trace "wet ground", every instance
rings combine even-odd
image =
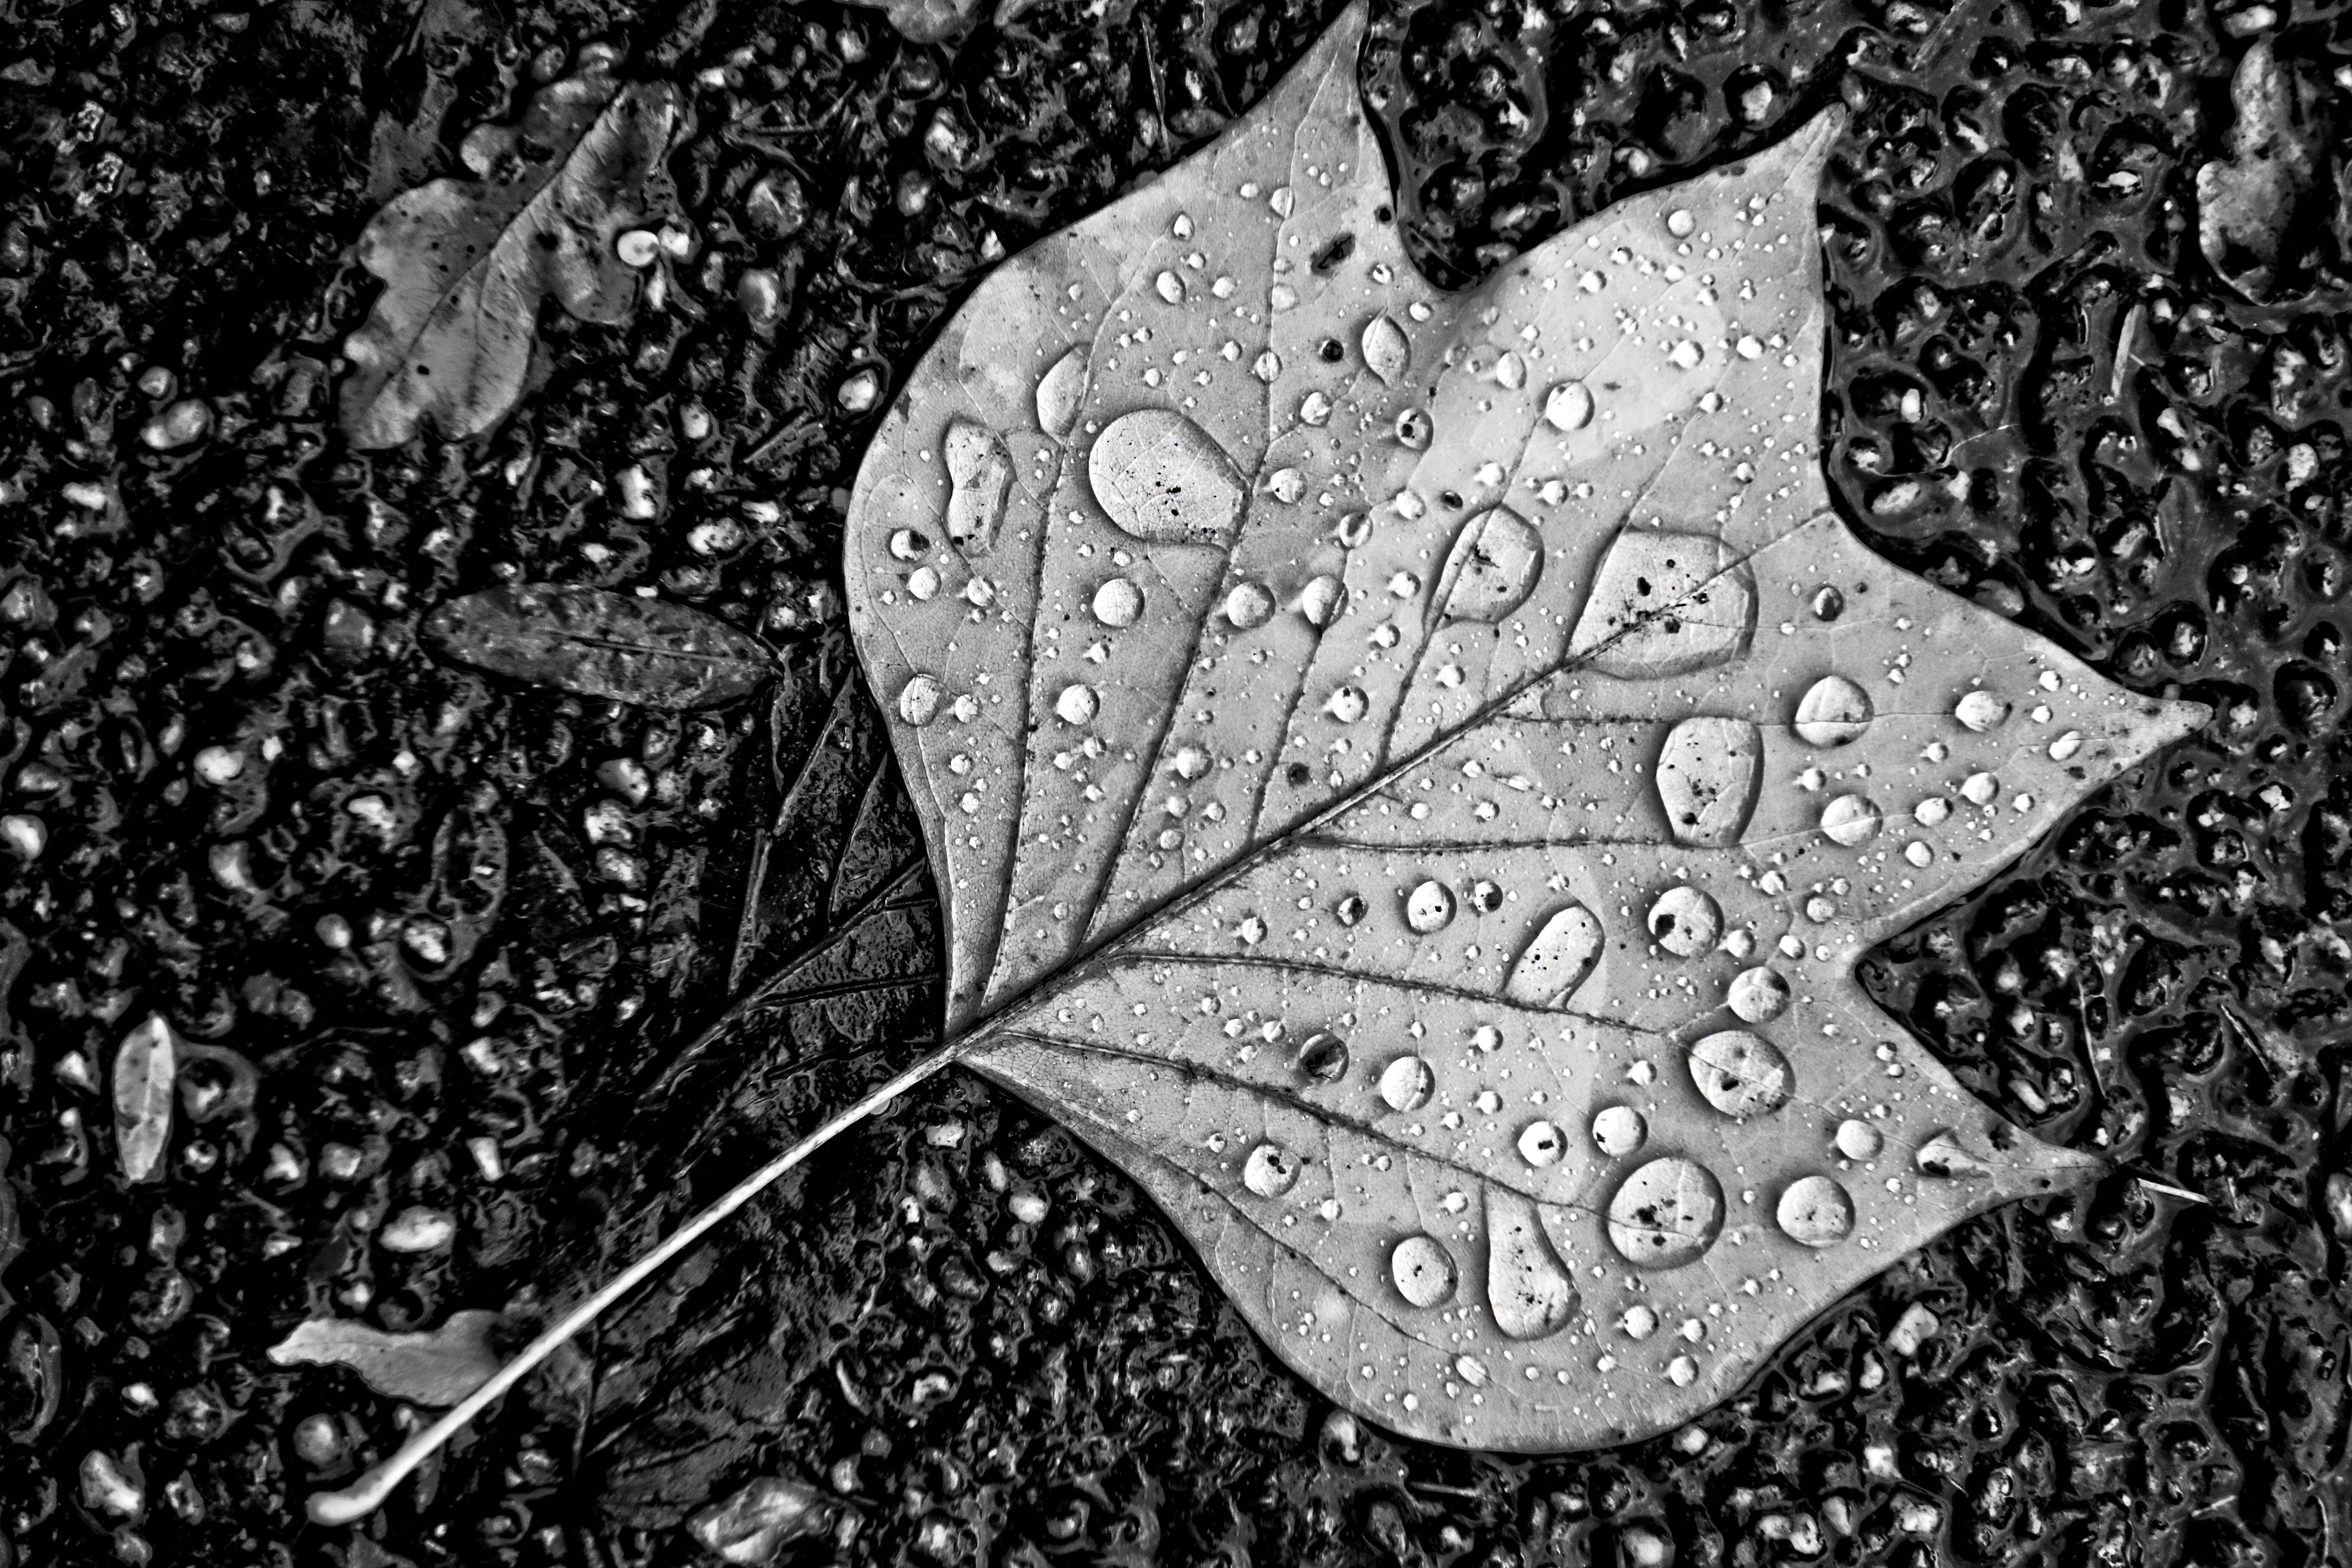
[[[130,5],[21,0],[0,10],[0,1563],[673,1563],[696,1558],[682,1519],[762,1474],[814,1489],[802,1562],[1188,1563],[2341,1564],[2352,1556],[2346,1462],[2352,772],[2341,773],[2352,167],[2338,153],[2352,64],[2341,7],[1963,3],[1381,7],[1364,73],[1424,268],[1459,283],[1611,199],[1727,159],[1835,99],[1854,113],[1828,179],[1831,479],[1848,513],[1900,561],[2062,641],[2126,683],[2214,705],[2210,729],[2104,795],[2019,868],[1873,961],[1875,992],[2007,1115],[2200,1197],[2115,1178],[2086,1199],[2005,1209],[1896,1268],[1801,1336],[1747,1394],[1681,1434],[1598,1457],[1507,1461],[1406,1446],[1329,1412],[1257,1346],[1139,1194],[1034,1113],[950,1077],[839,1143],[497,1413],[415,1492],[355,1532],[302,1524],[299,1500],[394,1447],[404,1415],[344,1371],[273,1365],[266,1347],[314,1314],[406,1331],[489,1307],[509,1339],[801,1129],[921,1050],[937,1011],[937,910],[846,642],[835,572],[845,489],[882,395],[983,268],[1212,136],[1319,30],[1306,8],[1042,3],[919,45],[877,11],[829,5]],[[667,301],[614,327],[549,318],[521,407],[486,438],[354,452],[333,422],[336,352],[374,292],[349,249],[370,215],[601,42],[690,106],[672,172],[694,254],[661,261]],[[658,588],[782,649],[783,674],[757,697],[698,714],[631,709],[474,674],[419,648],[424,616],[451,595],[518,580]],[[2200,251],[2198,169],[2231,154],[2231,74],[2260,39],[2279,61],[2275,133],[2236,168],[2292,200],[2275,255]],[[157,1180],[126,1182],[107,1078],[119,1042],[156,1012],[191,1041]]]

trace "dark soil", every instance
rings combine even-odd
[[[666,15],[623,3],[0,0],[0,808],[14,818],[0,869],[0,1563],[683,1563],[685,1514],[762,1473],[814,1484],[836,1502],[802,1561],[994,1563],[1960,1563],[2293,1568],[2352,1561],[2346,1467],[2352,773],[2343,765],[2352,208],[2337,196],[2352,10],[2002,0],[1382,6],[1364,72],[1425,268],[1458,283],[1612,199],[1736,156],[1834,98],[1854,110],[1826,194],[1832,316],[1825,441],[1842,505],[1899,561],[2074,647],[2123,682],[2215,704],[2211,726],[2086,806],[2040,854],[1872,964],[1876,993],[2011,1118],[2202,1195],[2188,1204],[2120,1175],[2084,1200],[2007,1208],[1899,1267],[1803,1334],[1747,1394],[1679,1435],[1597,1457],[1509,1461],[1402,1445],[1328,1410],[1257,1345],[1136,1190],[1033,1112],[951,1077],[831,1148],[356,1531],[308,1526],[299,1501],[395,1445],[401,1412],[344,1371],[274,1366],[264,1349],[312,1314],[426,1328],[460,1306],[507,1309],[512,1334],[925,1044],[937,1006],[937,910],[846,638],[835,580],[843,504],[870,422],[835,399],[861,366],[895,378],[989,261],[1092,209],[1247,107],[1322,24],[1304,7],[1054,1],[938,45],[904,42],[877,11],[743,2]],[[336,349],[373,293],[350,247],[373,211],[599,40],[686,89],[693,120],[671,168],[701,249],[625,327],[547,320],[535,391],[489,437],[355,454],[332,422]],[[423,616],[452,595],[514,580],[658,587],[785,650],[772,698],[684,717],[566,697],[437,663],[416,646]],[[2315,173],[2268,303],[2250,303],[2199,253],[2195,172],[2222,151],[2233,62],[2263,35],[2299,84]],[[203,1046],[160,1183],[125,1184],[106,1083],[116,1044],[152,1012]],[[404,1255],[373,1234],[415,1205],[456,1216],[454,1248]],[[179,397],[210,410],[204,439],[159,452],[142,431]],[[746,267],[777,270],[782,320],[754,331],[736,300]],[[1942,1325],[1913,1358],[1881,1347],[1913,1302]],[[633,463],[655,476],[656,516],[628,518],[614,488]],[[764,984],[766,1002],[708,1038],[729,1000]],[[245,763],[219,785],[196,771],[213,746]]]

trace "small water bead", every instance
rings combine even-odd
[[[1264,1142],[1257,1145],[1246,1158],[1244,1173],[1244,1184],[1253,1193],[1263,1197],[1277,1197],[1288,1193],[1297,1183],[1302,1163],[1291,1152],[1272,1142]]]
[[[1381,1099],[1393,1111],[1406,1112],[1418,1110],[1428,1102],[1434,1091],[1435,1077],[1433,1069],[1426,1059],[1416,1055],[1406,1055],[1394,1059],[1383,1069],[1379,1081],[1379,1091]]]
[[[1304,489],[1304,478],[1296,468],[1284,468],[1276,470],[1267,478],[1265,489],[1278,500],[1286,504],[1295,504],[1302,496]]]
[[[1408,371],[1411,356],[1410,342],[1402,328],[1389,316],[1382,314],[1374,317],[1364,329],[1360,346],[1367,367],[1385,384],[1392,387],[1399,384]]]
[[[1500,909],[1504,900],[1504,895],[1499,885],[1489,879],[1482,879],[1473,882],[1467,901],[1474,911],[1480,914],[1490,914]]]
[[[1971,689],[1959,699],[1954,710],[1954,717],[1966,728],[1977,733],[1989,732],[2005,721],[2011,710],[2011,704],[1991,693],[1981,689]]]
[[[1173,271],[1162,269],[1157,276],[1154,282],[1155,290],[1164,301],[1171,305],[1181,304],[1185,298],[1185,288],[1182,279]]]
[[[1369,710],[1369,699],[1363,689],[1351,685],[1337,688],[1324,704],[1324,712],[1341,723],[1354,723],[1361,720]]]
[[[1298,416],[1302,423],[1311,426],[1320,426],[1327,423],[1334,409],[1329,397],[1319,389],[1307,393],[1299,406]]]
[[[1622,1256],[1636,1265],[1667,1269],[1696,1260],[1708,1249],[1721,1230],[1725,1209],[1722,1189],[1713,1173],[1691,1159],[1662,1155],[1633,1170],[1619,1187],[1608,1205],[1607,1222],[1611,1242]]]
[[[1517,390],[1524,385],[1526,378],[1526,364],[1520,355],[1513,351],[1506,351],[1498,359],[1494,369],[1494,375],[1496,382],[1507,390]]]
[[[1346,1074],[1350,1059],[1349,1048],[1343,1038],[1329,1030],[1317,1030],[1299,1044],[1297,1058],[1299,1071],[1311,1080],[1322,1083],[1336,1082]]]
[[[1547,395],[1543,415],[1547,422],[1560,432],[1570,432],[1583,427],[1591,423],[1595,411],[1595,401],[1590,390],[1582,381],[1569,381],[1555,386]]]
[[[1275,607],[1274,595],[1262,583],[1245,580],[1237,584],[1228,592],[1223,607],[1224,616],[1234,626],[1243,629],[1253,629],[1264,624],[1270,618]]]
[[[1820,822],[1822,833],[1834,843],[1846,847],[1857,847],[1876,836],[1883,825],[1883,818],[1877,807],[1864,795],[1849,794],[1832,800],[1823,810]]]
[[[1688,371],[1696,368],[1704,361],[1704,351],[1699,344],[1690,339],[1679,340],[1669,349],[1667,358],[1678,369]]]
[[[1334,907],[1334,914],[1343,927],[1352,927],[1360,923],[1369,910],[1367,900],[1358,894],[1349,893],[1341,898]]]
[[[898,697],[898,710],[902,720],[909,725],[919,727],[929,724],[937,716],[943,695],[942,688],[935,677],[926,673],[919,673],[909,678]]]
[[[1850,679],[1834,675],[1822,678],[1807,689],[1795,712],[1794,728],[1798,737],[1811,745],[1824,748],[1841,746],[1858,739],[1867,729],[1874,710],[1866,693]]]
[[[1067,350],[1039,380],[1034,398],[1041,428],[1057,440],[1066,438],[1075,427],[1087,389],[1088,377],[1087,352],[1080,346]]]
[[[1171,759],[1172,768],[1179,777],[1188,781],[1195,780],[1202,776],[1209,767],[1210,758],[1207,750],[1196,742],[1187,742],[1178,747]]]
[[[1823,623],[1836,621],[1843,612],[1845,602],[1843,593],[1834,585],[1825,585],[1817,590],[1811,601],[1811,613]]]
[[[910,596],[919,602],[927,602],[936,595],[940,584],[939,574],[931,566],[925,565],[916,569],[908,578],[908,590]]]
[[[1398,414],[1394,428],[1395,437],[1399,444],[1411,450],[1422,450],[1428,447],[1433,437],[1433,423],[1425,410],[1409,409]]]
[[[1676,208],[1666,214],[1665,225],[1668,233],[1675,238],[1685,238],[1695,232],[1696,223],[1692,214],[1687,209]]]
[[[2081,751],[2085,739],[2080,731],[2071,730],[2062,733],[2047,747],[2047,754],[2051,760],[2063,763],[2070,760]]]
[[[1880,1131],[1864,1120],[1850,1118],[1841,1122],[1834,1135],[1835,1146],[1842,1156],[1853,1161],[1866,1161],[1875,1158],[1883,1149],[1884,1138]]]
[[[1734,976],[1727,988],[1726,1001],[1732,1012],[1746,1023],[1759,1024],[1770,1021],[1785,1012],[1791,997],[1788,983],[1771,968],[1759,965],[1742,971]]]
[[[1441,1243],[1426,1234],[1415,1234],[1399,1242],[1391,1255],[1391,1276],[1396,1290],[1410,1305],[1423,1309],[1433,1308],[1452,1299],[1455,1291],[1458,1275],[1453,1258]]]
[[[1959,794],[1971,804],[1980,807],[1990,805],[1998,795],[2000,787],[1998,778],[1990,773],[1979,772],[1970,775],[1962,783]]]
[[[1925,842],[1915,840],[1906,844],[1903,851],[1906,861],[1915,868],[1923,869],[1933,864],[1934,851]]]
[[[1566,1136],[1554,1122],[1539,1119],[1528,1124],[1518,1134],[1517,1145],[1521,1157],[1532,1167],[1548,1168],[1559,1163],[1566,1153]]]
[[[1276,313],[1284,313],[1297,307],[1298,300],[1298,296],[1296,289],[1286,283],[1276,282],[1269,289],[1268,300],[1271,310]]]
[[[1720,908],[1713,898],[1695,887],[1681,885],[1666,890],[1652,906],[1646,922],[1654,941],[1674,956],[1690,958],[1711,949],[1719,938],[1722,923]]]
[[[891,533],[888,548],[893,557],[903,562],[914,562],[922,560],[929,553],[930,544],[924,535],[912,529],[901,528]]]
[[[1601,1152],[1612,1158],[1622,1157],[1638,1152],[1646,1142],[1648,1129],[1645,1118],[1630,1106],[1613,1105],[1602,1109],[1594,1115],[1591,1128],[1591,1140]]]
[[[1951,806],[1948,800],[1940,796],[1932,796],[1923,800],[1913,809],[1913,819],[1921,826],[1934,827],[1948,820],[1951,813]]]
[[[1961,1144],[1955,1133],[1948,1129],[1937,1132],[1914,1152],[1914,1164],[1922,1174],[1948,1179],[1984,1179],[1993,1174],[1990,1164]]]
[[[1645,1304],[1636,1304],[1623,1310],[1619,1319],[1618,1326],[1627,1337],[1638,1342],[1645,1340],[1654,1333],[1660,1325],[1660,1320],[1654,1310]]]
[[[1091,722],[1098,710],[1098,698],[1092,688],[1082,683],[1074,683],[1064,688],[1055,699],[1055,712],[1065,724],[1077,725]]]
[[[1408,926],[1416,933],[1428,934],[1441,930],[1449,923],[1454,913],[1455,900],[1452,891],[1443,883],[1431,879],[1421,883],[1412,889],[1405,900],[1405,913]]]
[[[1272,350],[1261,352],[1253,363],[1253,374],[1262,382],[1270,384],[1279,376],[1282,367],[1282,361]]]
[[[1337,618],[1345,603],[1346,592],[1343,584],[1336,575],[1323,574],[1311,579],[1301,592],[1298,607],[1305,619],[1318,630],[1328,626]]]
[[[1675,1356],[1670,1363],[1667,1369],[1667,1377],[1676,1387],[1687,1387],[1696,1380],[1698,1369],[1696,1360],[1687,1354]]]
[[[1589,269],[1579,278],[1579,286],[1581,290],[1590,293],[1598,293],[1606,287],[1607,278],[1605,273],[1598,269]]]
[[[1702,1098],[1721,1113],[1740,1121],[1776,1110],[1788,1102],[1793,1090],[1793,1075],[1786,1056],[1774,1045],[1753,1034],[1739,1030],[1722,1030],[1702,1037],[1688,1048],[1687,1062],[1690,1075]]]
[[[1335,536],[1344,548],[1354,550],[1368,542],[1373,533],[1373,521],[1370,513],[1359,511],[1344,514],[1335,531]]]
[[[1523,949],[1506,981],[1505,996],[1524,1006],[1549,1008],[1562,1005],[1591,973],[1606,946],[1606,931],[1598,919],[1580,903],[1571,902],[1551,915]]]
[[[1782,1232],[1800,1244],[1815,1248],[1826,1248],[1844,1240],[1853,1233],[1856,1212],[1851,1196],[1843,1186],[1830,1176],[1817,1174],[1801,1177],[1785,1188],[1776,1205],[1775,1219]]]

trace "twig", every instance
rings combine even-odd
[[[2110,404],[2120,403],[2130,368],[2137,362],[2134,345],[2144,313],[2144,304],[2135,301],[2127,311],[2120,328],[2111,375],[2111,384],[2106,401]]]
[[[402,1481],[479,1414],[581,1331],[755,1196],[838,1135],[962,1058],[985,1037],[982,1029],[940,1046],[771,1160],[545,1331],[473,1393],[345,1489],[311,1494],[306,1508],[310,1520],[328,1526],[347,1524],[375,1510]]]
[[[2186,1202],[2210,1205],[2211,1201],[2202,1194],[2143,1175],[2133,1173],[2133,1179],[2144,1187]]]

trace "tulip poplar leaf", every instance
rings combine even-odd
[[[966,1064],[1063,1121],[1155,1196],[1264,1341],[1325,1395],[1404,1435],[1466,1447],[1540,1452],[1604,1446],[1680,1425],[1739,1388],[1787,1337],[1861,1282],[1969,1216],[2105,1169],[2011,1126],[1864,996],[1853,970],[1870,946],[1985,881],[2105,783],[2202,720],[2200,709],[2124,691],[2060,649],[1874,555],[1832,510],[1820,461],[1825,317],[1815,195],[1841,118],[1824,114],[1732,165],[1615,205],[1454,294],[1415,273],[1356,82],[1359,5],[1254,110],[1183,164],[998,268],[947,325],[878,432],[852,497],[844,564],[855,637],[919,816],[947,912],[947,1028]]]

